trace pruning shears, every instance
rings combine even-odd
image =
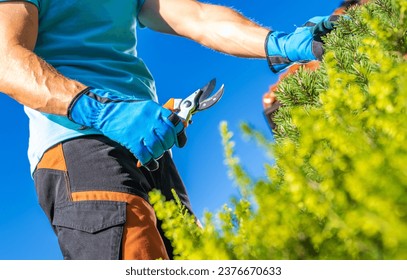
[[[192,116],[196,113],[207,109],[213,106],[220,100],[223,95],[224,91],[224,85],[222,84],[218,91],[211,95],[215,88],[216,84],[216,79],[212,79],[211,81],[207,83],[204,87],[198,89],[190,95],[184,99],[178,98],[170,98],[162,107],[169,109],[179,117],[183,123],[185,128],[192,123]],[[178,135],[178,141],[179,147],[185,146],[187,139],[184,128],[181,134]],[[145,166],[148,170],[152,171],[157,170],[159,166],[157,161],[153,159]],[[137,166],[140,167],[142,163],[138,162]]]

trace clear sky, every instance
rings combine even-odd
[[[249,123],[268,136],[272,142],[272,136],[264,119],[262,109],[262,96],[277,79],[277,75],[272,74],[264,60],[253,60],[237,58],[217,53],[187,40],[153,32],[147,29],[138,30],[138,52],[149,67],[155,78],[160,101],[164,103],[171,97],[183,98],[215,77],[219,84],[225,83],[225,95],[216,106],[193,117],[194,123],[187,129],[188,143],[183,149],[173,148],[174,158],[189,193],[193,208],[199,219],[205,210],[218,211],[237,191],[227,174],[227,169],[223,162],[223,149],[219,132],[219,123],[226,120],[235,136],[237,154],[246,169],[254,176],[263,176],[262,164],[268,159],[263,156],[263,151],[252,142],[245,141],[240,133],[239,124],[244,121]],[[56,237],[38,204],[30,172],[26,154],[28,138],[28,121],[21,105],[0,93],[0,259],[61,259]],[[323,1],[317,0],[272,1],[268,0],[209,0],[208,2],[234,7],[248,17],[275,30],[291,32],[311,17],[319,15],[328,15],[342,2],[338,0]]]

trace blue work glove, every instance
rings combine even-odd
[[[180,118],[169,110],[164,108],[152,100],[141,100],[129,97],[124,97],[118,96],[111,92],[100,89],[95,89],[89,87],[78,94],[71,103],[68,109],[68,118],[72,121],[79,124],[97,129],[110,139],[115,141],[127,148],[141,163],[144,166],[151,171],[157,170],[158,166],[156,159],[160,158],[164,152],[171,148],[174,144],[180,147],[184,145],[185,141],[178,143],[178,135],[183,134],[184,126]]]
[[[332,31],[339,16],[333,15],[335,16],[316,17],[312,18],[302,26],[297,28],[294,32],[289,34],[277,31],[271,31],[267,36],[265,45],[268,63],[271,70],[275,73],[282,71],[295,62],[304,63],[313,60],[321,60],[324,51],[321,37]]]

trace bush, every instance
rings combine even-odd
[[[284,79],[277,92],[278,99],[285,105],[276,113],[275,143],[270,143],[259,133],[247,125],[243,125],[243,131],[262,145],[266,151],[272,153],[276,161],[275,165],[265,164],[266,179],[253,179],[245,171],[234,154],[232,136],[225,123],[221,124],[221,133],[224,141],[226,160],[234,179],[239,186],[242,194],[241,199],[232,199],[219,214],[206,213],[202,229],[196,226],[193,218],[186,214],[179,202],[165,202],[158,193],[151,193],[151,199],[168,237],[172,240],[177,258],[182,259],[407,259],[407,63],[405,58],[407,51],[407,2],[403,0],[376,0],[369,4],[349,11],[350,19],[341,20],[336,30],[325,38],[326,53],[321,69],[311,72],[304,69]]]

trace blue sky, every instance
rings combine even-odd
[[[219,84],[225,83],[225,94],[219,103],[211,109],[195,115],[193,125],[187,128],[188,144],[182,149],[174,148],[174,158],[189,193],[193,208],[198,217],[202,217],[204,211],[215,211],[220,209],[237,191],[227,174],[227,169],[223,161],[223,149],[219,132],[219,123],[226,120],[235,136],[237,154],[245,168],[254,176],[262,176],[263,172],[262,166],[265,161],[270,161],[254,143],[245,141],[242,137],[238,125],[244,120],[268,136],[272,142],[272,136],[264,119],[262,111],[262,96],[277,79],[277,75],[272,74],[264,60],[238,58],[217,53],[193,42],[143,29],[138,32],[139,39],[138,52],[149,67],[155,78],[160,101],[164,103],[171,97],[184,97],[205,84],[212,78],[216,77]],[[0,93],[0,259],[18,260],[51,259],[61,259],[56,237],[38,204],[30,172],[26,154],[28,138],[28,121],[21,105]],[[305,1],[231,0],[209,0],[209,2],[233,7],[252,19],[275,30],[290,32],[313,16],[330,14],[341,1],[335,0],[328,1],[312,0]]]

